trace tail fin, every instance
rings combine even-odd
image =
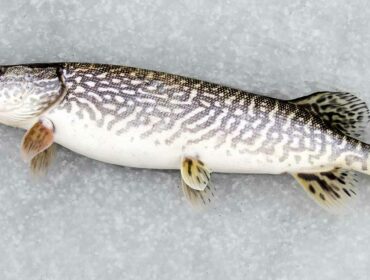
[[[312,198],[320,205],[326,209],[331,211],[343,206],[348,200],[353,198],[356,194],[354,183],[356,182],[354,171],[356,171],[370,175],[370,145],[361,142],[357,139],[361,137],[370,119],[370,112],[367,104],[357,97],[350,93],[336,92],[317,92],[308,96],[289,101],[291,102],[300,105],[317,115],[331,127],[339,131],[344,134],[348,143],[348,151],[344,152],[338,160],[338,166],[329,172],[322,172],[311,174],[300,173],[292,174],[308,194]]]

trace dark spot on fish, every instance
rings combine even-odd
[[[339,199],[341,197],[337,192],[333,191],[332,191],[336,197],[337,198]]]
[[[202,200],[203,204],[207,204],[206,203],[201,193],[201,192],[198,191],[197,193],[198,193]]]
[[[337,178],[333,173],[329,172],[323,172],[320,174],[330,179],[331,180],[336,180]]]
[[[326,101],[326,97],[324,96],[320,98],[317,100],[317,103],[322,103]]]
[[[320,185],[323,190],[328,192],[332,189],[331,188],[326,181],[322,179],[318,176],[314,174],[304,174],[300,173],[299,175],[298,173],[298,177],[305,180],[306,181],[310,182],[315,181]]]
[[[188,162],[188,172],[189,176],[192,176],[192,173],[191,168],[193,163],[190,159]]]
[[[319,193],[321,194],[319,195],[322,200],[325,201],[326,200],[324,194],[323,193]]]
[[[349,193],[348,191],[346,188],[342,188],[343,190],[347,195],[347,196],[351,197],[350,191]]]
[[[207,178],[207,180],[210,180],[210,176],[209,175],[206,171],[202,170],[202,172]]]
[[[198,183],[201,183],[201,181],[199,177],[200,176],[196,176]]]
[[[337,179],[341,184],[345,185],[346,184],[344,180],[340,178],[337,178]]]
[[[315,188],[311,185],[309,185],[309,189],[311,193],[315,194],[316,193]]]

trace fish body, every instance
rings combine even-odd
[[[37,152],[43,152],[53,143],[57,143],[85,156],[108,163],[141,168],[166,169],[180,169],[188,196],[199,194],[203,191],[210,190],[210,172],[243,173],[266,173],[270,174],[291,173],[314,196],[320,193],[314,188],[325,188],[325,178],[335,181],[343,175],[342,170],[353,170],[368,174],[370,146],[357,140],[369,118],[369,113],[366,104],[351,94],[323,92],[294,100],[281,100],[190,78],[165,73],[122,66],[76,63],[57,63],[59,64],[7,66],[2,67],[0,78],[0,123],[24,128],[31,132],[25,136],[25,158],[34,149],[36,136],[47,140]],[[340,172],[332,179],[322,173],[332,174],[333,170]],[[33,133],[35,122],[40,133]],[[307,175],[319,177],[313,179]],[[203,197],[211,198],[203,193]]]

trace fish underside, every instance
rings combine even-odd
[[[180,169],[182,188],[186,198],[195,208],[210,204],[216,192],[211,182],[211,172],[291,174],[315,201],[328,210],[338,209],[355,196],[355,171],[370,175],[369,162],[370,146],[358,140],[363,133],[369,120],[368,105],[352,94],[344,92],[318,92],[293,100],[280,100],[194,79],[166,73],[121,66],[80,63],[57,63],[8,66],[0,67],[0,123],[23,128],[27,130],[22,142],[22,156],[30,164],[32,172],[43,173],[52,161],[56,143],[91,158],[113,164],[142,168],[169,169]]]

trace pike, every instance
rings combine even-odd
[[[289,174],[295,178],[311,198],[328,210],[338,209],[356,195],[354,173],[359,172],[370,175],[370,146],[358,140],[369,121],[369,110],[365,103],[350,93],[342,92],[317,92],[305,97],[292,100],[279,100],[216,84],[166,73],[120,66],[78,63],[56,63],[7,66],[0,67],[0,124],[27,129],[21,144],[21,154],[34,173],[43,173],[51,163],[56,143],[83,155],[106,163],[141,168],[180,170],[182,189],[187,200],[195,207],[203,207],[213,200],[215,190],[211,180],[211,172]]]

